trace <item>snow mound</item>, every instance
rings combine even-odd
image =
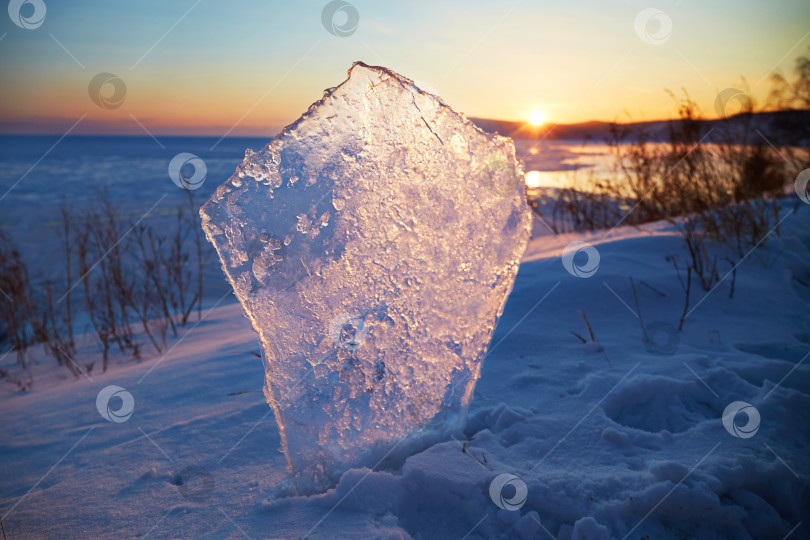
[[[451,430],[462,423],[490,338],[511,289],[530,233],[531,218],[523,193],[523,174],[511,140],[484,133],[441,101],[390,70],[355,63],[346,82],[329,90],[299,119],[259,152],[249,152],[235,173],[201,209],[203,228],[220,256],[225,273],[261,341],[266,378],[265,395],[276,416],[294,493],[314,493],[335,485],[341,474],[350,467],[373,466],[429,425],[434,433]]]

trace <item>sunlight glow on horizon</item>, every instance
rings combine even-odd
[[[470,117],[521,122],[528,126],[604,121],[662,120],[676,116],[676,105],[665,91],[686,88],[708,118],[713,118],[715,98],[722,89],[744,87],[740,77],[749,77],[752,97],[762,103],[769,90],[768,75],[777,70],[789,77],[795,57],[807,52],[806,20],[810,20],[810,4],[778,0],[766,5],[750,0],[718,0],[710,6],[690,3],[665,8],[674,29],[663,43],[644,42],[634,29],[638,5],[607,9],[595,0],[541,6],[524,3],[509,13],[501,4],[483,0],[437,3],[420,0],[405,4],[349,0],[359,13],[357,30],[343,37],[328,32],[322,24],[321,12],[328,0],[307,0],[278,7],[259,0],[242,0],[239,10],[225,4],[201,2],[190,7],[157,0],[123,0],[113,3],[78,0],[68,3],[50,2],[44,23],[38,29],[21,29],[7,16],[0,16],[0,61],[4,65],[0,89],[0,133],[62,133],[86,113],[73,133],[184,135],[272,135],[295,120],[330,87],[341,83],[354,60],[387,67],[411,79],[427,81],[450,107]],[[101,72],[112,73],[126,82],[126,97],[119,108],[101,108],[88,99],[88,82]]]
[[[542,182],[540,172],[535,170],[525,172],[525,182],[527,187],[532,188],[537,188],[541,186]]]
[[[529,113],[529,122],[534,126],[539,126],[543,125],[546,121],[546,115],[542,111],[536,110]]]

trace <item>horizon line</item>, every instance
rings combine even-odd
[[[150,137],[245,138],[254,138],[275,137],[294,122],[278,128],[243,128],[242,133],[230,134],[225,137],[221,135],[223,126],[208,126],[196,129],[186,126],[164,127],[170,131],[165,132],[157,128],[148,132],[133,123],[133,127],[116,131],[115,126],[121,127],[121,123],[96,122],[91,131],[83,131],[66,135],[68,137],[92,137],[96,136],[119,137]],[[679,118],[666,118],[623,121],[594,119],[580,122],[568,123],[556,123],[552,121],[536,126],[525,120],[515,120],[469,116],[464,115],[468,120],[508,124],[521,125],[537,133],[543,133],[559,128],[598,125],[635,125],[679,121]],[[26,130],[23,122],[19,123],[18,129],[5,130],[0,124],[0,136],[65,136],[64,129],[52,129],[56,126],[44,127],[41,120],[33,123],[32,130]],[[774,110],[751,112],[741,112],[725,118],[698,118],[697,121],[717,121],[750,114],[757,115],[792,112],[810,111],[810,109],[800,109],[786,108]],[[66,124],[72,120],[59,118],[52,121]],[[263,129],[266,129],[272,133],[258,133]],[[199,133],[209,129],[211,133]],[[174,131],[176,129],[189,131]],[[38,126],[43,128],[40,132]]]

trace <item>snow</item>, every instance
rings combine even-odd
[[[420,90],[411,81],[388,70],[356,62],[344,83],[330,90],[299,119],[259,152],[249,152],[234,174],[201,209],[203,229],[218,251],[224,270],[263,346],[265,393],[279,427],[293,494],[312,494],[333,487],[348,468],[399,459],[463,423],[485,351],[512,285],[530,233],[531,217],[524,195],[523,176],[511,139],[485,133],[434,96]]]
[[[285,496],[286,465],[277,428],[261,393],[265,373],[255,355],[256,337],[236,302],[215,308],[164,356],[119,366],[90,380],[49,382],[37,377],[34,392],[2,395],[0,509],[8,538],[464,538],[663,538],[808,539],[810,416],[810,286],[810,207],[801,204],[772,237],[737,269],[736,295],[729,299],[730,278],[709,294],[698,288],[676,350],[670,355],[652,354],[644,344],[628,277],[634,277],[644,320],[678,325],[684,295],[667,256],[685,257],[682,242],[670,225],[658,224],[583,235],[545,236],[532,239],[485,359],[462,437],[447,437],[375,467],[351,467],[327,493],[308,496]],[[599,270],[589,278],[575,277],[564,269],[560,256],[571,241],[589,242],[600,254]],[[106,421],[95,407],[98,393],[113,384],[133,394],[135,408],[127,421]],[[757,433],[749,438],[735,437],[722,425],[725,408],[737,400],[754,406],[762,419]],[[491,482],[501,474],[514,475],[527,485],[527,500],[518,511],[501,510],[490,496]],[[584,344],[569,332],[588,335],[578,309],[586,313],[602,349]],[[783,213],[793,209],[795,199],[784,203]],[[745,427],[745,414],[735,424]]]

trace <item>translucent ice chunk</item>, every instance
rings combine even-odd
[[[433,431],[457,428],[470,400],[486,348],[513,282],[529,235],[530,215],[524,198],[523,175],[510,139],[484,133],[433,95],[420,90],[413,82],[387,69],[355,63],[346,82],[325,92],[324,97],[259,152],[249,153],[230,180],[223,184],[201,210],[204,231],[219,253],[225,273],[261,341],[266,375],[265,394],[278,423],[294,493],[313,493],[330,487],[348,467],[372,465],[399,449],[428,423]]]

